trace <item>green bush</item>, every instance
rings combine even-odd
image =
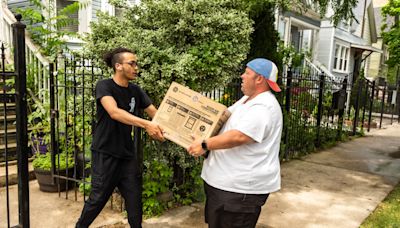
[[[39,169],[51,171],[51,155],[49,152],[45,154],[36,154],[32,163],[33,167]],[[68,168],[70,168],[74,167],[74,160],[71,155],[67,155],[66,153],[61,153],[56,155],[55,160],[55,164],[57,169],[63,170],[67,168],[67,164],[68,164]]]

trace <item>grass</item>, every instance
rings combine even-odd
[[[393,190],[385,199],[385,200],[378,205],[378,206],[361,225],[360,228],[400,228],[400,182]]]

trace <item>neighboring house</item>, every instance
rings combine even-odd
[[[383,21],[384,19],[381,13],[381,11],[382,7],[375,7],[374,10],[376,20],[377,34],[377,41],[371,45],[374,47],[382,50],[382,53],[375,52],[371,54],[371,56],[368,60],[368,67],[369,65],[368,73],[369,71],[368,76],[370,80],[374,80],[380,77],[386,78],[387,74],[388,67],[386,63],[385,63],[388,59],[389,58],[389,54],[387,49],[387,45],[383,44],[383,39],[381,33],[381,28],[384,22],[386,24],[391,24],[392,22],[391,18],[387,19],[387,21]]]
[[[356,20],[347,21],[342,21],[335,27],[329,19],[333,12],[329,9],[325,18],[321,23],[321,27],[319,35],[319,45],[316,65],[322,66],[340,80],[347,78],[348,86],[346,113],[349,111],[350,103],[351,89],[357,79],[362,75],[368,79],[369,73],[370,56],[373,52],[382,53],[382,50],[372,46],[372,43],[377,43],[377,28],[375,22],[374,10],[372,0],[360,0],[357,5],[353,10]]]
[[[90,32],[90,23],[97,20],[97,15],[96,15],[98,11],[110,13],[109,14],[118,16],[121,12],[121,10],[109,4],[109,0],[85,0],[81,2],[87,1],[88,3],[86,7],[71,15],[72,18],[76,18],[79,23],[74,25],[71,25],[65,28],[66,30],[80,34],[82,34]],[[5,3],[11,11],[15,11],[15,9],[20,8],[32,7],[32,3],[28,0],[0,0],[1,1],[5,2]],[[54,8],[61,9],[65,7],[74,2],[73,0],[44,0],[48,4],[54,4]],[[72,51],[78,49],[83,45],[83,41],[77,38],[69,37],[67,42],[68,46]],[[135,4],[138,0],[128,0],[127,3],[130,4]]]
[[[343,79],[348,76],[349,85],[358,78],[361,71],[365,77],[369,77],[369,73],[367,69],[369,68],[369,60],[370,56],[373,52],[382,53],[382,50],[372,46],[372,43],[377,43],[377,28],[375,22],[375,18],[372,0],[360,0],[357,5],[353,10],[356,20],[352,20],[348,22],[340,22],[336,28],[328,18],[332,15],[332,10],[328,10],[326,17],[321,23],[321,27],[319,35],[319,45],[317,59],[317,65],[322,65],[333,74],[337,77]]]
[[[318,40],[321,22],[320,15],[317,11],[317,5],[310,0],[304,0],[303,4],[307,5],[302,10],[301,6],[292,6],[291,10],[283,12],[277,11],[276,16],[275,25],[276,29],[279,33],[281,39],[284,43],[285,47],[286,46],[292,45],[297,52],[303,52],[307,53],[311,55],[311,63],[316,57],[319,38]]]

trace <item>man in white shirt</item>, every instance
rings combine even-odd
[[[228,109],[232,114],[218,135],[204,140],[194,139],[193,144],[187,149],[188,153],[196,157],[204,154],[210,149],[209,155],[204,162],[201,176],[204,181],[206,197],[205,218],[210,228],[241,227],[239,228],[255,227],[262,207],[265,203],[270,193],[279,190],[281,184],[279,155],[281,135],[283,124],[281,107],[271,90],[277,92],[281,91],[276,82],[278,70],[275,64],[267,59],[258,58],[247,63],[245,71],[241,76],[242,80],[241,89],[244,96]]]

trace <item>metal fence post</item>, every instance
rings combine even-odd
[[[17,141],[18,177],[18,191],[19,213],[19,225],[25,228],[30,227],[29,206],[29,183],[28,160],[28,144],[27,121],[27,109],[26,86],[25,38],[25,31],[26,25],[21,23],[22,16],[19,14],[14,17],[18,20],[12,24],[13,31],[14,51],[14,57],[15,71],[17,76],[15,84],[16,86],[16,108],[17,106],[16,115]]]
[[[347,86],[347,79],[344,79],[342,87],[340,91],[339,99],[338,104],[339,111],[338,114],[338,125],[337,140],[340,140],[341,138],[343,127],[343,121],[345,109],[345,101]]]
[[[381,130],[383,117],[384,107],[385,100],[387,83],[385,80],[384,85],[382,98],[381,105],[381,110],[380,121],[380,125],[379,127]]]
[[[316,128],[317,126],[316,142],[316,146],[319,147],[320,145],[320,128],[322,116],[323,110],[323,98],[325,79],[325,75],[323,74],[320,75],[319,91],[318,104],[317,121]]]
[[[325,78],[325,74],[321,74],[320,77],[318,92],[318,104],[317,123],[317,133],[316,142],[316,146],[319,147],[321,143],[320,141],[321,139],[320,134],[321,122],[323,109],[322,105],[324,98],[324,90]]]
[[[369,115],[368,118],[368,128],[367,130],[369,133],[370,129],[371,121],[372,117],[373,101],[374,101],[375,87],[376,81],[373,81],[372,84],[372,89],[370,99]]]
[[[55,108],[55,101],[54,80],[54,64],[50,62],[49,67],[50,87],[50,115],[50,132],[51,152],[51,171],[52,177],[55,175],[56,171],[56,167],[55,154],[57,154],[56,142],[55,133],[55,123],[56,113],[57,115]],[[54,183],[54,177],[53,180],[53,185]]]
[[[362,98],[362,105],[363,109],[362,116],[362,123],[361,127],[362,129],[364,128],[365,116],[366,107],[367,103],[368,92],[369,82],[370,84],[369,80],[365,79],[364,80],[366,81],[365,90],[364,96]]]
[[[362,92],[363,82],[361,78],[358,81],[357,96],[355,102],[355,113],[353,123],[353,128],[352,135],[355,135],[357,130],[358,121],[359,117],[359,101],[362,94]]]
[[[290,123],[290,105],[291,91],[292,77],[293,73],[291,68],[288,69],[287,74],[286,88],[285,95],[285,110],[287,119]],[[284,137],[285,149],[284,156],[287,160],[288,156],[288,152],[289,148],[288,146],[289,140],[289,135],[288,127],[289,123],[285,123],[284,126]]]

